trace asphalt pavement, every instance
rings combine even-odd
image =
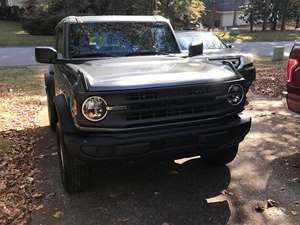
[[[0,66],[22,66],[35,65],[39,64],[35,61],[34,54],[34,47],[8,47],[6,48],[0,48]],[[235,49],[240,51],[243,53],[251,53],[258,56],[272,56],[273,48],[275,46],[285,46],[285,56],[288,56],[293,45],[293,42],[245,42],[243,43],[234,43],[233,45]]]

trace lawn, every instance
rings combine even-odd
[[[4,21],[0,20],[0,47],[17,46],[36,46],[40,45],[44,46],[48,45],[53,45],[53,38],[54,37],[50,36],[30,35],[24,31],[20,23],[8,21]]]
[[[235,36],[231,36],[228,32],[217,32],[217,35],[223,40],[227,42],[254,42],[273,41],[300,41],[300,31],[283,31],[285,32],[277,31],[267,31],[263,32],[257,31],[251,32],[241,31],[240,35]]]

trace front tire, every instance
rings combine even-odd
[[[206,162],[210,164],[219,165],[223,166],[224,165],[228,164],[234,160],[238,152],[239,145],[237,144],[232,146],[231,146],[221,149],[217,151],[207,153],[207,154],[202,155],[202,159]]]
[[[70,194],[75,193],[81,192],[87,189],[89,185],[90,170],[89,166],[85,163],[75,158],[69,154],[68,150],[65,145],[63,136],[64,136],[59,123],[57,123],[56,129],[57,133],[58,149],[58,154],[60,166],[62,183],[65,190]]]

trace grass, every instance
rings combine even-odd
[[[2,91],[2,93],[9,92],[20,92],[26,95],[39,95],[41,92],[41,77],[38,76],[38,71],[34,69],[28,68],[24,67],[26,68],[0,68],[0,95]]]
[[[265,31],[263,32],[259,31],[249,32],[241,31],[240,35],[235,36],[231,36],[228,32],[217,32],[217,35],[223,40],[227,42],[254,42],[275,41],[300,41],[300,31]]]
[[[53,38],[54,37],[50,36],[30,35],[24,31],[20,23],[8,21],[1,21],[0,19],[0,47],[19,46],[40,46],[38,45],[45,46],[52,46],[53,44]]]

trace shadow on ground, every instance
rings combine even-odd
[[[41,128],[43,138],[40,142],[36,152],[38,160],[37,167],[40,171],[37,177],[37,187],[39,191],[45,192],[45,196],[41,202],[35,204],[43,204],[43,208],[38,211],[34,210],[32,224],[82,224],[86,225],[91,224],[122,224],[139,225],[148,224],[159,225],[164,223],[173,225],[210,224],[227,224],[230,216],[229,204],[224,200],[218,200],[208,203],[206,199],[218,196],[230,184],[230,172],[228,167],[211,167],[206,165],[199,159],[190,160],[182,164],[178,164],[172,161],[154,162],[129,162],[121,164],[100,166],[95,169],[94,183],[91,189],[85,193],[70,196],[63,192],[59,176],[55,135],[49,131],[49,127]],[[55,212],[59,218],[54,217]]]

